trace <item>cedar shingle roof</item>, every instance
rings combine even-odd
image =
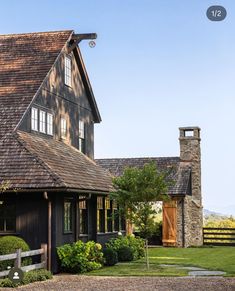
[[[33,134],[18,131],[18,133],[4,138],[0,145],[0,175],[5,181],[9,181],[12,188],[37,189],[54,188],[58,188],[109,192],[112,188],[111,176],[102,168],[89,158],[73,147],[55,139],[43,137]]]
[[[96,159],[95,162],[102,167],[108,171],[114,176],[119,176],[123,174],[125,168],[129,167],[133,167],[142,168],[146,164],[152,161],[156,162],[157,168],[161,171],[169,171],[169,177],[174,181],[174,185],[169,187],[169,195],[182,195],[191,194],[190,191],[191,168],[190,163],[181,162],[179,157],[149,157],[147,158],[127,158],[105,159]]]
[[[0,35],[0,125],[0,139],[8,132],[12,131],[16,127],[33,98],[40,86],[71,34],[72,30],[67,31],[49,32],[38,33],[18,34]]]

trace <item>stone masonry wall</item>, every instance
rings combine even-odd
[[[199,246],[203,244],[203,237],[202,233],[203,223],[202,207],[201,184],[201,162],[200,139],[200,128],[196,127],[190,127],[185,128],[180,128],[180,155],[181,161],[189,162],[191,163],[192,171],[191,175],[192,177],[192,195],[186,195],[184,199],[184,234],[185,247],[190,246]],[[191,131],[192,135],[188,136],[187,137],[186,133]]]

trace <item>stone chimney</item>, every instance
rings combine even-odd
[[[190,162],[192,166],[192,196],[195,202],[199,203],[200,206],[202,201],[201,192],[201,159],[200,140],[201,142],[200,135],[200,128],[198,127],[181,127],[180,129],[179,127],[180,133],[179,141],[180,143],[180,157],[181,161]]]
[[[179,127],[180,133],[179,141],[180,143],[180,158],[182,162],[189,162],[191,165],[191,183],[192,195],[187,195],[184,199],[184,216],[185,220],[184,224],[185,232],[185,246],[199,246],[203,244],[203,237],[202,233],[203,225],[202,200],[201,189],[201,165],[200,134],[200,127]]]

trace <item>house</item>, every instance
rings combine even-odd
[[[1,191],[0,202],[0,236],[9,235],[16,235],[22,237],[29,245],[31,249],[38,249],[42,243],[48,244],[48,267],[54,272],[58,271],[56,247],[61,245],[79,240],[93,240],[103,243],[112,237],[116,237],[118,231],[125,230],[125,221],[117,217],[113,218],[112,214],[117,210],[117,205],[106,196],[112,189],[112,183],[110,174],[94,162],[94,124],[100,123],[101,118],[88,77],[80,51],[76,44],[79,36],[71,30],[66,31],[20,34],[0,35],[0,177],[1,189],[5,185],[7,189]]]
[[[121,175],[126,167],[134,167],[141,168],[145,164],[153,161],[156,163],[157,167],[160,171],[167,171],[171,170],[171,178],[174,182],[168,189],[171,200],[167,202],[163,202],[163,232],[162,241],[164,246],[177,246],[182,247],[195,246],[199,246],[203,244],[202,226],[203,226],[202,204],[201,185],[201,165],[200,136],[200,127],[183,127],[179,129],[180,155],[179,157],[162,157],[158,158],[154,157],[146,158],[128,158],[106,159],[97,159],[96,162],[98,164],[115,176]]]

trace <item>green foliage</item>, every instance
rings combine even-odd
[[[4,255],[8,254],[15,253],[17,249],[21,248],[22,252],[27,251],[31,250],[30,249],[28,245],[22,238],[14,236],[5,236],[0,238],[0,255]],[[8,266],[13,267],[14,265],[14,260],[6,260],[8,261],[4,261],[0,262],[0,271],[6,270]],[[30,265],[32,261],[32,259],[30,258],[23,258],[22,261],[22,266]]]
[[[139,169],[134,167],[125,169],[123,175],[118,177],[113,178],[113,184],[116,191],[117,192],[111,193],[111,197],[116,200],[119,206],[119,210],[124,217],[129,220],[141,231],[142,235],[146,238],[150,237],[153,233],[154,227],[154,214],[157,213],[153,206],[156,201],[169,199],[168,192],[168,187],[172,184],[172,180],[169,179],[169,172],[159,172],[154,162],[144,165],[143,169]]]
[[[16,284],[11,281],[10,279],[6,278],[4,279],[0,279],[0,287],[8,287],[11,288],[9,287],[13,288],[16,287]]]
[[[132,249],[128,246],[123,246],[119,248],[118,253],[118,261],[123,262],[128,261],[132,261],[134,259],[133,254],[133,253]]]
[[[114,249],[110,248],[107,248],[103,250],[104,258],[104,264],[107,266],[113,266],[117,264],[118,262],[118,255],[116,251]]]
[[[57,251],[63,270],[72,273],[82,273],[101,268],[103,263],[103,259],[102,246],[99,244],[92,241],[85,243],[78,241],[72,244],[66,244],[62,246],[57,248]]]
[[[133,259],[136,260],[144,256],[144,240],[138,237],[135,237],[131,235],[129,236],[124,236],[126,237],[121,236],[121,237],[111,239],[106,243],[106,247],[114,250],[118,253],[119,253],[119,249],[125,246],[130,247],[131,250],[133,255]]]
[[[40,269],[36,270],[30,271],[26,273],[25,274],[22,283],[23,285],[38,281],[44,281],[50,279],[52,279],[52,275],[51,272],[45,269]]]
[[[28,272],[24,274],[24,279],[23,277],[22,283],[18,283],[16,284],[7,278],[3,279],[0,280],[0,287],[14,287],[12,288],[22,285],[24,285],[38,281],[44,281],[50,279],[52,279],[52,275],[51,272],[45,269],[40,269],[36,270],[33,270]]]
[[[225,228],[235,228],[235,218],[232,216],[221,216],[213,214],[210,215],[206,216],[205,215],[204,222],[204,227]]]

